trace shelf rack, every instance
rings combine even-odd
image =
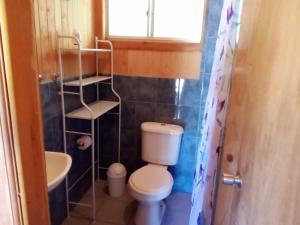
[[[96,147],[98,158],[95,162],[95,121],[97,121],[97,133],[99,136],[99,118],[106,113],[115,108],[118,107],[119,112],[117,114],[119,118],[118,149],[118,162],[120,162],[121,114],[121,99],[118,93],[115,91],[113,78],[114,74],[113,59],[113,46],[111,42],[106,40],[99,40],[96,36],[95,41],[95,49],[83,48],[82,49],[81,42],[77,37],[73,36],[58,35],[57,39],[58,47],[58,55],[60,75],[60,89],[62,109],[64,152],[67,153],[67,134],[87,135],[92,137],[92,157],[91,166],[69,187],[68,176],[66,179],[66,193],[67,211],[69,217],[70,205],[79,205],[85,207],[92,207],[92,218],[95,222],[96,212],[95,179],[95,163],[97,167],[98,180],[99,178],[99,169],[108,169],[99,165],[99,142],[97,137],[97,145]],[[76,202],[71,202],[69,199],[69,192],[90,170],[92,170],[92,204],[84,204]],[[79,76],[77,80],[67,81],[64,80],[63,62],[63,53],[69,52],[69,51],[77,53]],[[82,68],[82,52],[93,52],[96,56],[96,75],[91,77],[84,78]],[[66,129],[66,118],[87,120],[91,120],[91,132],[81,132],[69,130]],[[99,91],[99,83],[110,80],[111,89],[115,96],[117,97],[118,101],[106,101],[100,100]],[[99,53],[110,53],[110,76],[100,76],[99,71]],[[70,112],[66,112],[65,108],[65,95],[79,95],[82,107]],[[84,93],[83,87],[94,84],[97,85],[97,101],[89,104],[85,102],[83,97]],[[65,40],[72,41],[74,44],[74,48],[63,48],[61,42]],[[65,87],[79,87],[79,91],[65,91]],[[110,48],[99,48],[99,44],[106,44]]]

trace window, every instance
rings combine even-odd
[[[107,0],[107,32],[109,37],[144,38],[154,39],[181,40],[196,43],[200,43],[201,38],[203,17],[204,5],[204,0]]]

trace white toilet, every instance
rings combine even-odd
[[[145,122],[141,124],[142,136],[142,159],[149,164],[135,171],[130,177],[128,182],[130,191],[132,195],[139,203],[137,211],[134,219],[135,225],[160,225],[165,211],[165,205],[162,200],[168,196],[171,192],[173,184],[173,180],[172,175],[167,171],[167,166],[174,165],[177,163],[180,148],[181,138],[183,131],[182,127],[175,125],[150,122]]]

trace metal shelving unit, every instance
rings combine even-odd
[[[91,166],[69,187],[68,177],[66,180],[66,188],[67,210],[69,216],[69,205],[79,205],[85,207],[92,207],[92,219],[95,220],[96,214],[95,183],[95,163],[97,167],[98,178],[99,180],[99,169],[108,169],[99,165],[99,143],[98,138],[95,141],[95,123],[97,120],[97,133],[99,136],[99,117],[113,109],[118,107],[119,111],[118,113],[113,113],[119,115],[118,152],[118,162],[120,162],[121,113],[121,99],[117,92],[114,90],[113,73],[113,46],[111,42],[106,40],[99,40],[96,36],[95,43],[95,48],[93,49],[82,48],[80,40],[74,36],[70,36],[58,35],[58,53],[61,87],[61,96],[63,120],[64,148],[64,152],[67,153],[67,134],[89,135],[92,139],[92,157]],[[88,170],[92,170],[92,204],[83,204],[76,202],[71,202],[69,199],[69,191],[74,188],[79,181],[90,171]],[[79,76],[77,80],[69,81],[64,81],[63,60],[63,53],[67,52],[76,52],[78,62]],[[94,52],[96,56],[96,75],[91,77],[85,78],[83,77],[82,64],[82,52]],[[66,118],[89,120],[91,121],[91,128],[90,132],[81,132],[69,130],[66,129]],[[106,101],[100,100],[99,91],[99,83],[110,80],[111,89],[115,96],[117,97],[118,101]],[[100,76],[99,71],[99,53],[110,53],[110,69],[111,71],[110,76]],[[71,112],[65,112],[65,95],[79,95],[82,107]],[[83,99],[84,91],[83,87],[94,84],[97,85],[97,101],[87,104]],[[61,42],[66,40],[72,41],[74,43],[74,48],[64,48]],[[80,91],[65,91],[65,87],[78,87]],[[99,44],[106,44],[110,48],[98,48]],[[95,151],[97,150],[98,159],[95,162]],[[97,145],[95,149],[95,142],[97,140]]]

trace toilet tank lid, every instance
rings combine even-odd
[[[176,135],[181,135],[183,132],[183,128],[180,126],[172,124],[161,123],[153,122],[145,122],[141,124],[141,127],[142,131],[157,133],[163,134]]]

